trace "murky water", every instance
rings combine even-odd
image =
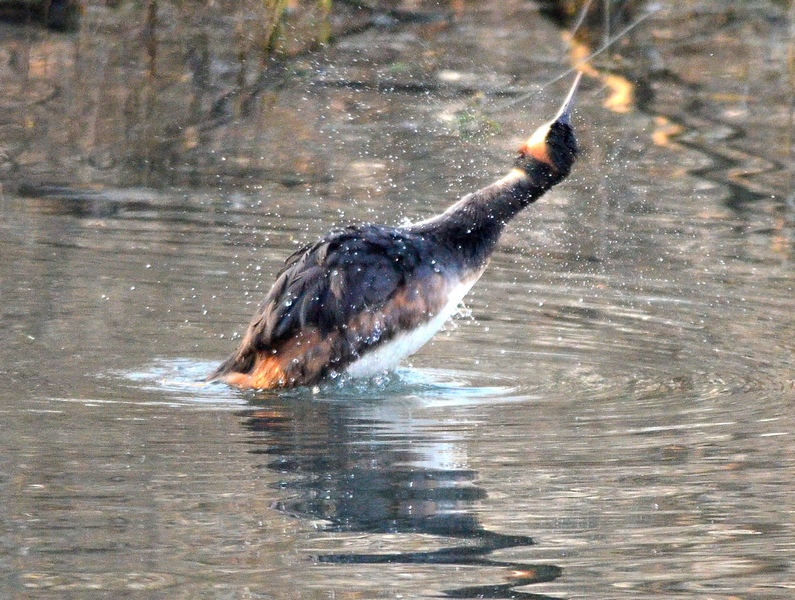
[[[550,85],[511,107],[504,104],[562,74],[579,53],[530,2],[456,3],[453,17],[392,20],[341,36],[324,52],[303,54],[262,78],[249,55],[242,77],[234,33],[242,8],[159,5],[158,20],[138,6],[88,6],[80,33],[63,35],[20,24],[0,26],[0,171],[3,181],[0,227],[0,597],[330,598],[420,597],[499,598],[785,598],[793,596],[795,335],[793,312],[793,157],[792,16],[774,5],[682,4],[663,8],[600,57],[580,99],[576,121],[586,153],[569,180],[516,220],[467,303],[468,312],[398,372],[370,382],[342,382],[279,394],[247,394],[199,381],[232,347],[286,255],[335,224],[356,220],[398,221],[424,218],[507,169],[518,141],[554,110],[570,79]]]

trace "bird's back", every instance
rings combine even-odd
[[[290,256],[249,326],[238,350],[209,377],[244,387],[264,388],[312,384],[335,371],[341,373],[377,347],[387,344],[402,332],[414,330],[439,316],[460,282],[453,274],[449,260],[437,241],[405,228],[370,225],[333,230],[319,241],[303,248]],[[403,357],[403,352],[397,351],[395,361]]]

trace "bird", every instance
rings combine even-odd
[[[464,196],[439,215],[412,224],[397,226],[365,224],[337,228],[289,256],[251,321],[236,351],[207,377],[207,381],[220,381],[238,388],[261,390],[310,386],[346,374],[354,378],[368,378],[396,368],[402,360],[422,348],[456,311],[466,294],[482,274],[508,221],[569,175],[579,152],[571,120],[575,93],[581,77],[579,72],[555,118],[539,127],[519,148],[513,168],[503,178]]]

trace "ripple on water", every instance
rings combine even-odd
[[[149,364],[144,366],[139,370],[114,374],[127,381],[129,385],[141,390],[164,394],[169,400],[177,405],[221,409],[238,409],[247,403],[247,398],[239,393],[231,393],[227,386],[204,382],[205,377],[211,372],[216,364],[183,358],[170,359],[156,358]]]
[[[183,358],[171,359],[159,358],[140,370],[119,374],[132,385],[142,390],[165,393],[171,401],[188,406],[240,407],[252,400],[277,393],[285,398],[347,404],[377,402],[386,400],[410,402],[425,407],[436,407],[531,401],[536,397],[521,390],[513,378],[500,374],[488,375],[483,373],[446,369],[404,368],[369,379],[355,380],[348,377],[342,377],[315,387],[269,392],[240,391],[218,382],[205,383],[204,379],[216,364]]]

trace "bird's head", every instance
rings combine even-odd
[[[579,72],[574,82],[571,89],[557,114],[552,120],[538,128],[519,149],[520,156],[518,163],[528,172],[535,167],[542,165],[549,169],[550,184],[553,185],[568,176],[578,154],[578,148],[571,121],[571,117],[574,98],[581,76]]]

